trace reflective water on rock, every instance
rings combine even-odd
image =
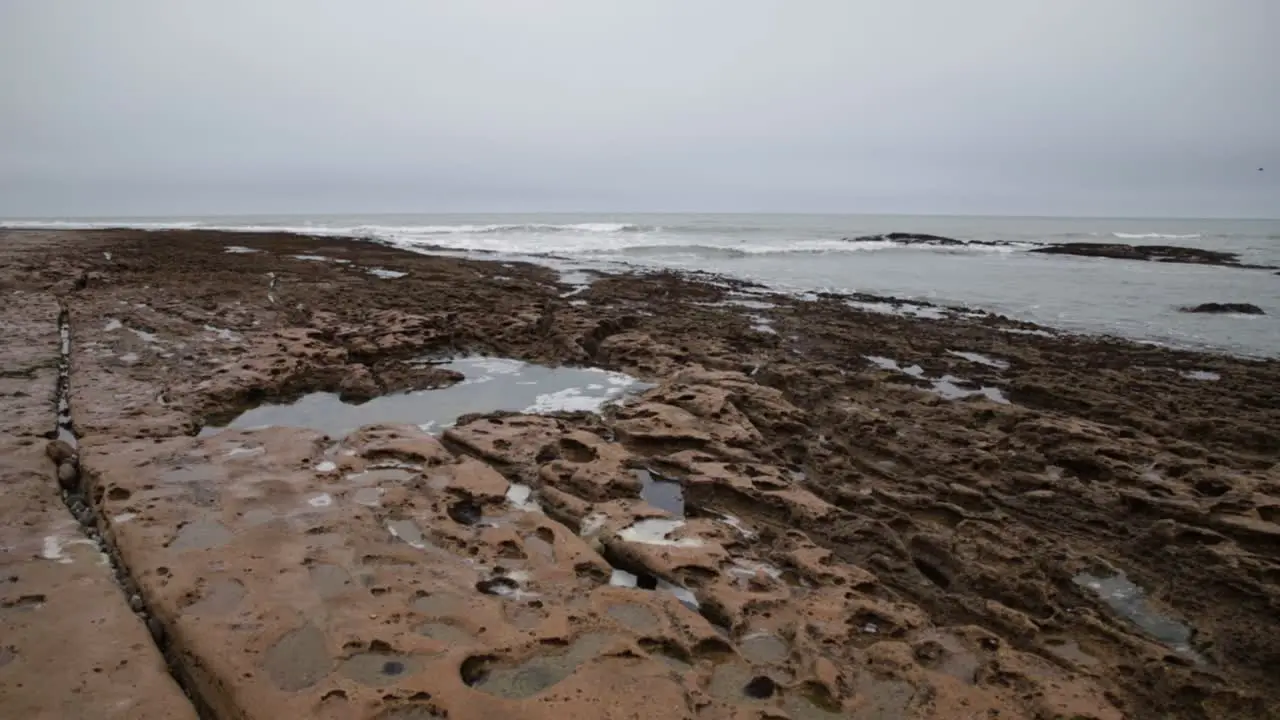
[[[1009,404],[1009,400],[1004,395],[1000,388],[987,386],[967,387],[967,381],[947,374],[937,378],[929,378],[922,367],[918,365],[903,367],[895,359],[879,356],[869,356],[864,358],[880,369],[900,372],[913,378],[927,381],[931,383],[930,391],[948,400],[956,400],[976,395],[980,395],[1000,404]],[[974,362],[980,362],[975,357],[985,360],[980,364],[989,364],[997,362],[974,353],[960,353],[948,351]]]
[[[642,484],[641,493],[642,499],[649,504],[681,518],[685,517],[685,503],[682,483],[661,476],[647,469],[636,469],[635,474]]]
[[[1143,590],[1128,579],[1124,572],[1111,577],[1101,577],[1083,573],[1073,577],[1074,582],[1095,592],[1115,613],[1128,620],[1152,637],[1178,653],[1199,661],[1200,657],[1190,646],[1191,629],[1180,621],[1162,613],[1149,603]]]
[[[695,594],[686,588],[671,583],[665,580],[649,575],[639,576],[624,570],[615,568],[612,572],[609,584],[615,586],[653,590],[672,593],[682,604],[697,612],[700,608],[700,604]]]
[[[606,404],[653,387],[627,375],[593,368],[553,368],[500,358],[469,357],[436,364],[440,367],[462,373],[465,379],[450,387],[382,396],[360,404],[347,404],[333,393],[311,393],[290,404],[262,405],[244,412],[225,427],[205,427],[200,436],[206,436],[227,428],[245,429],[270,426],[306,427],[337,436],[373,423],[405,423],[417,425],[428,432],[439,433],[450,427],[461,415],[502,411],[548,413],[562,411],[596,411]]]
[[[1183,371],[1182,376],[1189,379],[1208,381],[1214,381],[1219,380],[1221,376],[1217,373],[1212,371],[1199,370]]]
[[[1006,361],[990,357],[976,352],[967,351],[947,350],[948,354],[962,358],[970,362],[994,368],[1000,370],[1008,369],[1009,363]]]
[[[595,657],[613,641],[613,636],[600,633],[590,633],[579,638],[566,648],[558,651],[545,651],[513,666],[503,667],[485,657],[472,658],[463,663],[461,670],[464,682],[475,689],[506,699],[520,699],[532,697],[557,684],[571,675],[578,667]]]

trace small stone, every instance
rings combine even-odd
[[[69,461],[60,464],[58,470],[58,480],[61,487],[66,490],[71,491],[78,489],[79,474],[74,464]]]
[[[164,630],[162,624],[154,615],[146,620],[147,627],[157,644],[162,644],[164,640]]]
[[[132,594],[129,599],[131,609],[135,612],[141,612],[144,606],[141,597],[137,594]]]
[[[69,443],[63,440],[56,439],[48,442],[46,446],[46,452],[49,458],[56,464],[61,465],[65,462],[75,462],[76,453]]]

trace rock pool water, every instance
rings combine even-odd
[[[201,433],[202,437],[228,428],[245,429],[269,426],[307,427],[337,436],[373,423],[405,423],[417,425],[429,432],[438,433],[452,426],[458,417],[468,414],[501,411],[544,413],[560,411],[597,411],[604,405],[653,387],[628,375],[594,368],[547,367],[509,359],[468,356],[438,365],[462,373],[465,379],[450,387],[381,396],[360,404],[345,403],[334,393],[311,393],[289,404],[266,404],[248,410],[223,427],[205,427]]]

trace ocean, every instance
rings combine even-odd
[[[416,251],[534,261],[563,269],[667,268],[708,271],[756,281],[785,292],[861,292],[987,310],[1071,332],[1114,335],[1174,347],[1210,350],[1255,357],[1280,357],[1280,277],[1273,271],[1029,253],[1037,245],[1065,242],[1108,242],[1177,245],[1239,253],[1241,263],[1280,265],[1280,220],[1051,218],[947,216],[709,214],[631,214],[325,215],[0,221],[2,227],[54,227],[219,228],[233,230],[281,230],[372,239]],[[964,240],[995,241],[1002,245],[922,246],[883,240],[852,240],[892,232],[926,233]],[[1179,307],[1207,302],[1242,302],[1260,306],[1267,315],[1207,315],[1179,313]]]

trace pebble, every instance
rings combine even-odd
[[[50,440],[46,447],[46,455],[56,463],[60,465],[66,462],[74,462],[76,454],[71,445],[63,440]]]
[[[79,475],[75,466],[69,461],[64,461],[58,468],[58,480],[61,487],[66,490],[71,491],[77,490],[79,485]]]

